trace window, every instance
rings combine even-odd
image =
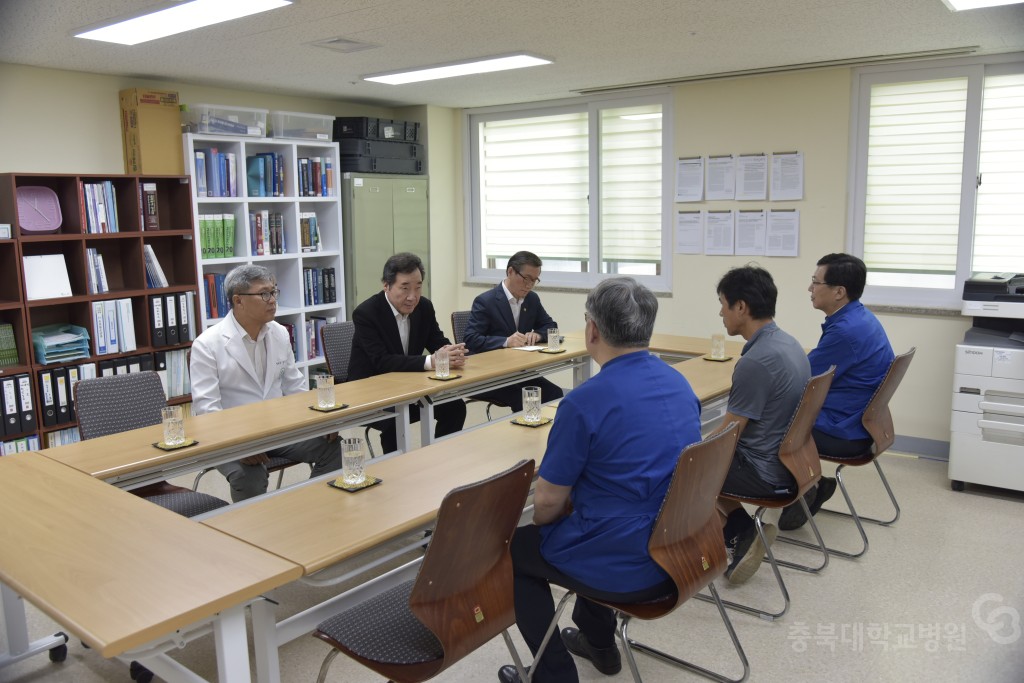
[[[872,303],[913,304],[959,308],[964,280],[977,272],[1018,272],[1024,270],[1024,116],[1024,63],[961,61],[943,68],[865,69],[858,73],[853,115],[855,143],[852,197],[853,250],[863,257],[870,271],[864,299]]]
[[[470,208],[467,222],[471,227],[470,279],[491,281],[504,275],[504,265],[514,252],[525,249],[537,253],[544,261],[544,282],[552,285],[590,287],[607,274],[631,274],[661,292],[670,289],[670,201],[670,147],[663,121],[672,121],[667,94],[622,100],[599,100],[536,108],[502,108],[468,113],[468,127],[471,175]]]

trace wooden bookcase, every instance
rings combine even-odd
[[[154,347],[151,335],[149,296],[198,291],[190,181],[188,176],[81,175],[25,173],[0,173],[0,223],[10,223],[13,239],[0,241],[0,321],[13,324],[20,364],[0,368],[0,378],[29,373],[31,379],[36,429],[19,434],[6,434],[0,440],[8,441],[35,434],[40,437],[40,447],[46,447],[46,433],[78,426],[74,421],[45,427],[41,412],[39,373],[44,370],[187,348],[190,341],[171,346]],[[92,302],[130,298],[137,349],[117,354],[95,355]],[[63,363],[41,364],[32,344],[31,329],[54,323],[72,323],[90,331],[90,356]],[[25,234],[20,228],[16,191],[22,186],[43,186],[54,190],[59,200],[63,220],[58,232],[51,234]],[[73,295],[54,299],[28,299],[23,269],[23,256],[63,254]],[[85,183],[111,182],[116,199],[119,231],[112,233],[87,233]],[[156,184],[160,230],[144,230],[140,200],[142,182]],[[90,293],[87,280],[89,264],[86,250],[92,247],[102,255],[109,288],[108,292]],[[168,280],[168,287],[148,288],[145,273],[144,244],[152,247]],[[187,403],[190,395],[172,397],[169,403]]]
[[[203,276],[214,273],[225,274],[240,264],[258,264],[269,268],[274,274],[281,292],[276,319],[294,329],[297,364],[308,380],[310,368],[324,364],[322,353],[310,358],[310,343],[305,334],[306,323],[315,317],[346,320],[340,177],[338,170],[339,151],[337,142],[214,135],[189,133],[182,135],[185,166],[193,180],[192,221],[195,226],[197,247],[201,246],[200,214],[232,214],[235,221],[234,255],[223,258],[206,258],[200,248],[196,248],[196,265],[201,294],[198,314],[204,330],[221,319],[207,316],[207,294]],[[211,150],[234,155],[237,196],[197,196],[195,150]],[[280,154],[284,163],[284,195],[275,197],[248,196],[246,158],[264,153]],[[253,255],[251,248],[253,234],[249,222],[249,213],[263,210],[283,215],[285,248],[282,254]],[[300,159],[315,157],[332,160],[333,176],[329,196],[299,196]],[[334,268],[336,297],[334,302],[311,305],[305,303],[304,271],[308,268]],[[315,213],[321,234],[321,252],[302,252],[300,244],[300,217],[301,213]]]

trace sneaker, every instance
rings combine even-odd
[[[822,477],[817,487],[817,493],[813,503],[809,503],[809,508],[812,515],[815,515],[822,508],[823,504],[829,500],[835,493],[837,486],[837,479],[830,477]]]
[[[760,567],[766,548],[757,532],[756,527],[752,524],[746,531],[741,534],[733,550],[732,559],[726,571],[726,578],[733,584],[742,584],[754,575]],[[778,532],[777,526],[767,523],[764,527],[764,533],[769,547],[774,541]]]
[[[605,648],[594,648],[583,634],[576,628],[568,627],[561,630],[561,638],[567,649],[573,654],[590,660],[597,670],[606,675],[613,675],[621,672],[621,657],[618,649],[615,645]]]
[[[788,531],[797,529],[803,526],[807,521],[807,517],[802,507],[799,502],[795,502],[784,508],[779,518],[778,523],[779,529]],[[804,494],[804,500],[808,507],[812,509],[812,515],[814,510],[813,506],[818,494],[819,485]]]

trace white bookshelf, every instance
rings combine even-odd
[[[309,341],[305,337],[306,321],[312,317],[333,317],[340,321],[346,319],[341,201],[338,144],[334,142],[227,136],[187,133],[182,136],[186,170],[193,180],[192,211],[196,242],[197,277],[200,293],[199,314],[203,330],[220,320],[207,316],[206,273],[226,273],[240,264],[260,264],[274,272],[281,292],[276,319],[281,323],[294,325],[297,349],[297,364],[308,378],[310,367],[325,363],[322,354],[309,359]],[[196,196],[197,188],[194,150],[215,148],[222,153],[234,153],[237,196],[225,197]],[[285,197],[247,197],[246,158],[265,152],[280,153],[285,160]],[[200,214],[234,214],[236,227],[234,257],[205,259],[202,253],[199,218]],[[250,212],[262,210],[283,214],[286,253],[257,256],[251,253]],[[330,158],[334,170],[331,196],[299,196],[299,158]],[[304,297],[303,268],[335,268],[336,302],[307,306]],[[322,241],[320,252],[303,252],[301,248],[299,215],[308,211],[316,214]]]

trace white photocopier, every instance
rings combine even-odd
[[[1024,274],[1002,273],[979,273],[966,282],[964,288],[962,314],[974,316],[974,326],[965,334],[964,343],[957,345],[955,357],[949,464],[948,474],[953,490],[963,490],[965,482],[1024,491]]]

